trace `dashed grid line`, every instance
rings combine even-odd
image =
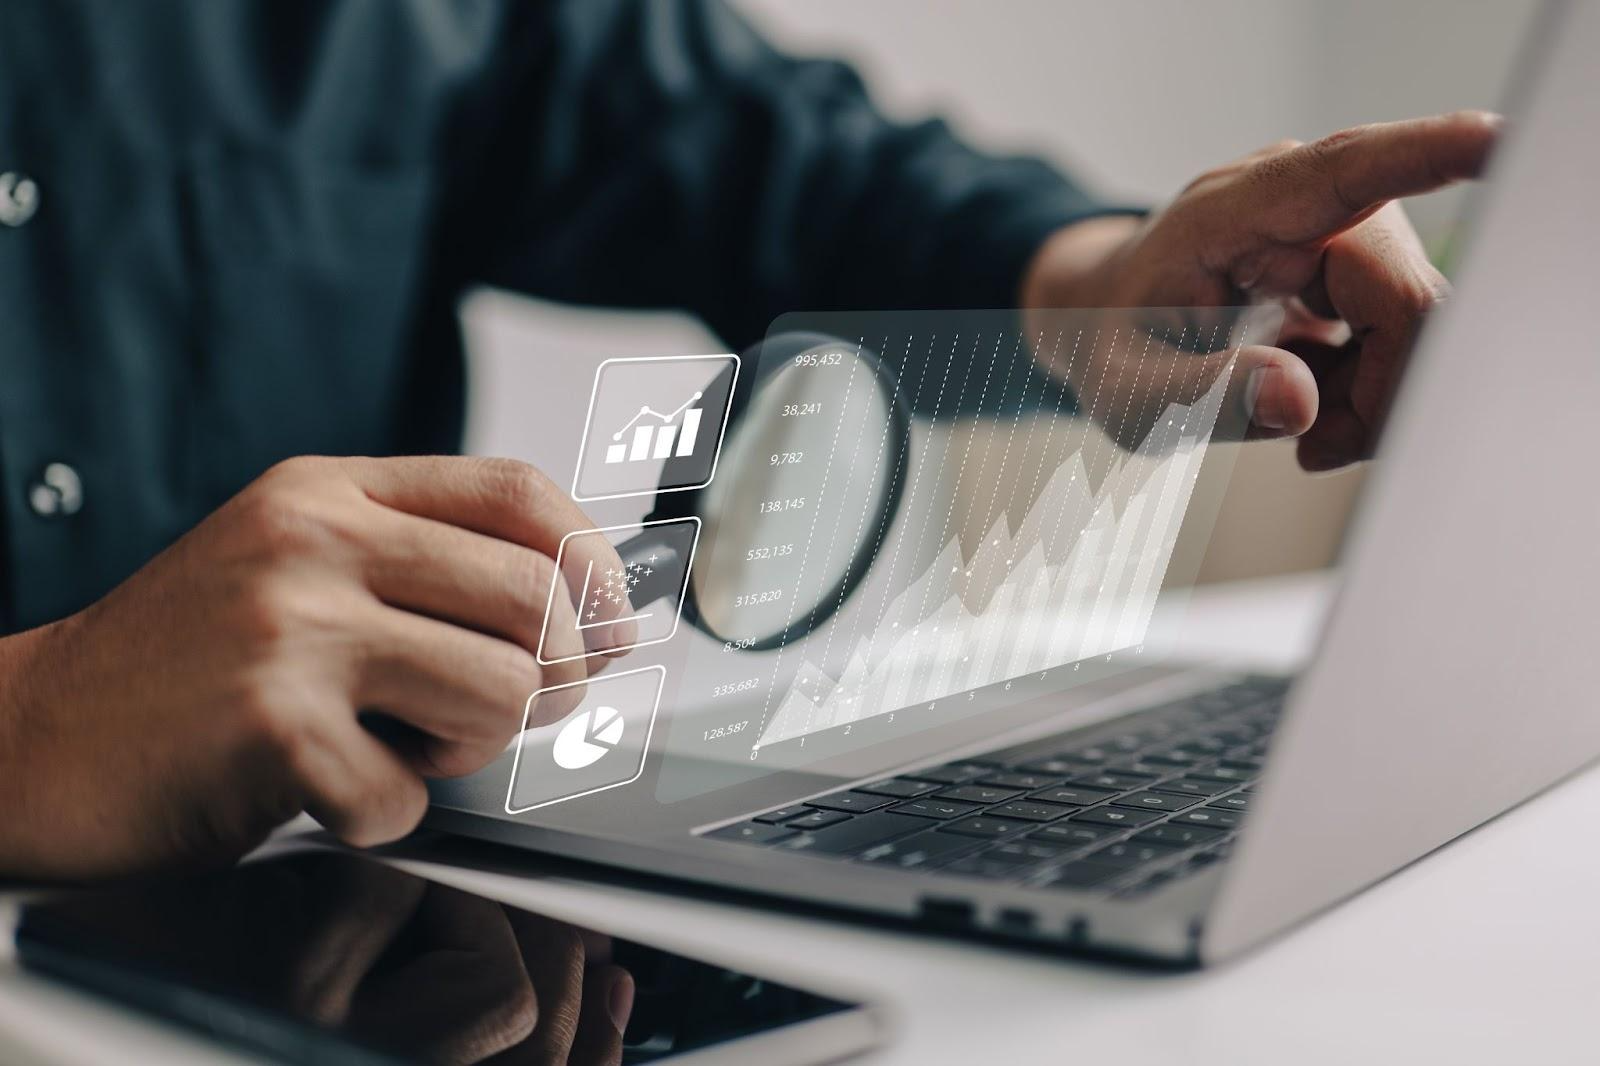
[[[803,587],[804,575],[816,529],[817,520],[822,508],[832,467],[831,456],[837,452],[839,433],[844,420],[841,416],[836,422],[834,438],[829,452],[830,462],[825,466],[822,484],[818,492],[806,543],[790,599],[790,605],[773,665],[773,674],[768,684],[760,722],[755,733],[752,755],[759,751],[761,736],[765,728],[778,676],[794,619],[794,606],[799,590]],[[863,336],[858,338],[856,356],[852,361],[841,410],[848,410],[849,399],[864,340]]]
[[[1065,384],[1076,356],[1084,332],[1081,328],[1076,333],[1071,353],[1066,366],[1061,372],[1062,382],[1057,383],[1057,395],[1047,432],[1047,437],[1054,433],[1064,401],[1068,386]],[[1034,476],[1026,497],[1029,502],[1030,509],[1036,498],[1042,476],[1042,472],[1049,459],[1049,446],[1041,449]],[[1052,366],[1058,355],[1064,329],[1058,329],[1054,340],[1050,359]]]
[[[1004,378],[999,388],[998,397],[1005,395],[1016,367],[1021,348],[1022,334],[1019,328],[1012,355],[1008,361]],[[987,509],[978,522],[978,542],[980,551],[983,539],[988,535],[990,523]],[[979,471],[983,469],[992,450],[993,434],[984,433],[983,456],[978,463]],[[991,354],[990,375],[998,359],[998,354],[1005,335],[1004,331],[997,333],[995,347]],[[958,473],[951,500],[952,510],[964,475],[966,456],[964,452],[962,468]],[[990,376],[986,375],[983,394],[979,398],[978,409],[981,414]],[[1004,471],[1004,459],[1000,468],[993,473],[996,491]],[[970,565],[961,575],[969,578],[973,577]],[[976,433],[968,432],[968,448],[969,452],[972,438]],[[969,655],[963,655],[961,662],[968,662]],[[1009,438],[1005,449],[1008,455],[1010,445]],[[990,510],[995,499],[991,498]],[[1013,422],[1012,433],[1016,429]]]
[[[941,382],[940,391],[930,418],[930,429],[937,426],[938,410],[941,404],[949,374],[950,367],[954,365],[956,349],[960,338],[959,332],[952,340],[950,361],[947,365],[945,378]],[[969,358],[965,364],[960,391],[964,393],[966,384],[975,361]],[[950,439],[946,433],[945,447],[938,466],[938,470],[943,470],[950,453]],[[923,603],[919,608],[917,613],[919,619],[926,605],[927,589],[924,588]],[[981,332],[973,341],[973,351],[976,352],[982,337]],[[913,622],[913,634],[917,626],[921,622]],[[919,549],[925,541],[919,538],[918,543]],[[942,543],[942,533],[938,541]],[[920,466],[918,476],[922,473]]]
[[[885,533],[891,520],[891,514],[889,508],[882,508],[878,519],[873,544],[864,566],[864,571],[869,571],[877,562]],[[886,498],[892,498],[899,484],[901,474],[908,461],[911,450],[910,433],[897,455]],[[936,337],[930,336],[927,356],[923,359],[916,392],[912,404],[920,401],[922,387],[927,378],[927,369],[931,361],[932,348]],[[862,620],[866,618],[868,611],[857,611],[857,621],[846,647],[854,647],[859,634]],[[902,366],[909,365],[911,347],[915,337],[915,333],[907,333]],[[897,374],[891,403],[896,404],[900,401],[902,393],[902,379]],[[823,656],[824,670],[830,653],[836,626],[830,626],[828,640]],[[886,350],[888,343],[887,336],[883,344]],[[841,588],[841,605],[845,590]],[[880,455],[884,445],[880,441]],[[891,573],[894,564],[891,558]],[[849,669],[846,662],[844,669]]]
[[[1125,423],[1130,415],[1134,397],[1138,390],[1138,380],[1142,369],[1148,358],[1150,347],[1153,342],[1153,333],[1146,331],[1145,336],[1145,345],[1140,355],[1129,385],[1128,398],[1125,404],[1121,423]],[[1106,570],[1101,570],[1097,587],[1097,595],[1104,595],[1105,583],[1108,575]],[[1118,442],[1118,432],[1114,430],[1109,432],[1114,445]],[[1120,456],[1116,459],[1119,471],[1125,464],[1126,460]],[[1114,409],[1116,391],[1114,386],[1111,405]],[[1123,449],[1127,454],[1131,454],[1132,449]]]
[[[971,448],[972,436],[969,432],[964,445],[962,457],[955,480],[951,485],[951,496],[950,503],[935,543],[940,545],[945,544]],[[995,343],[980,392],[977,409],[982,410],[998,353],[1004,333],[997,333]],[[927,608],[928,593],[933,584],[929,581],[924,587],[922,601],[917,612],[919,619],[924,616]],[[981,339],[981,334],[974,342],[974,357]],[[912,632],[917,635],[920,620]]]
[[[868,483],[872,485],[876,482],[889,432],[894,419],[892,410],[885,419]],[[853,554],[847,566],[834,608],[834,618],[842,606],[844,599],[850,588],[850,577],[854,570],[856,560]],[[827,628],[827,635],[820,661],[820,669],[826,673],[828,666],[828,661],[837,625],[829,624]],[[867,508],[862,508],[858,514],[857,524],[852,544],[860,545],[864,528]],[[806,723],[803,732],[810,733],[816,702],[813,698],[807,711]],[[839,524],[836,520],[834,538],[830,538],[829,553],[831,557]],[[887,347],[888,338],[886,335],[879,347],[880,352]],[[830,464],[835,458],[830,454]],[[812,617],[817,612],[813,606]]]
[[[981,536],[987,536],[993,524],[990,516],[994,514],[999,498],[1000,487],[1006,476],[1010,453],[1019,425],[1022,412],[1027,402],[1028,390],[1025,382],[1016,406],[998,469],[994,473],[991,497],[980,522]],[[1008,367],[1006,383],[1002,387],[1001,396],[1009,386],[1010,376],[1020,356],[1023,337],[1019,329],[1012,357],[1012,365]],[[1013,564],[1014,558],[1006,561],[1008,567]]]
[[[1068,505],[1072,498],[1071,493],[1063,493],[1056,521],[1050,528],[1050,542],[1046,550],[1047,556],[1055,551],[1060,534],[1066,527]],[[1099,376],[1095,384],[1092,397],[1089,404],[1083,408],[1082,414],[1092,422],[1094,411],[1099,402],[1100,395],[1103,390],[1104,378]],[[1097,329],[1089,347],[1091,352],[1097,348],[1100,342],[1101,331]],[[1119,331],[1114,329],[1108,343],[1110,350],[1114,351]],[[1069,484],[1076,481],[1076,472],[1069,476]],[[1073,510],[1075,526],[1077,509]],[[1084,465],[1087,477],[1087,464]],[[1082,455],[1083,447],[1078,453]]]
[[[884,593],[879,610],[880,619],[894,598],[893,579],[904,545],[910,521],[903,523],[897,536],[895,550],[889,555],[889,567],[883,582]],[[946,361],[937,396],[930,415],[930,429],[937,424],[938,413],[954,361],[954,355],[959,339],[959,332],[952,341],[950,358]],[[902,507],[903,514],[912,515],[923,471],[929,464],[925,462],[919,462],[911,478],[907,497]],[[927,378],[927,366],[931,363],[933,347],[938,335],[930,335],[927,352],[914,397],[913,403],[920,401],[923,387]],[[909,457],[911,445],[908,439],[907,452]],[[880,538],[886,529],[880,527]],[[911,341],[908,336],[908,350]]]

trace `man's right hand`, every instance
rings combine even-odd
[[[288,461],[270,471],[99,603],[65,620],[0,642],[0,874],[38,878],[101,876],[162,865],[236,858],[303,809],[346,842],[366,847],[402,836],[417,824],[427,803],[423,777],[467,774],[493,761],[521,727],[525,702],[535,689],[581,680],[605,660],[598,656],[541,667],[535,655],[548,603],[553,603],[546,659],[582,651],[569,591],[550,597],[562,536],[592,524],[565,493],[531,467],[510,461],[462,458],[304,459]],[[620,565],[609,547],[581,537],[571,545],[569,567]],[[627,645],[630,633],[588,629],[591,648]],[[546,722],[569,712],[581,688],[538,709]],[[381,740],[363,724],[371,712],[401,723]]]

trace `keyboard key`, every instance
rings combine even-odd
[[[1126,868],[1079,861],[1070,864],[1056,871],[1047,879],[1041,883],[1039,887],[1073,890],[1093,888],[1126,873]]]
[[[998,837],[1019,832],[1031,827],[1031,823],[981,815],[949,823],[940,827],[939,831],[977,837]]]
[[[1119,791],[1145,787],[1157,780],[1155,775],[1143,775],[1109,771],[1104,773],[1086,775],[1070,779],[1068,784]]]
[[[1148,753],[1143,756],[1143,761],[1152,764],[1175,766],[1181,767],[1191,765],[1201,761],[1206,757],[1205,753],[1193,750],[1180,748],[1175,748],[1159,752]]]
[[[955,763],[906,773],[903,776],[945,785],[955,784],[977,778],[992,772],[992,767],[968,763]]]
[[[1181,825],[1170,822],[1138,832],[1131,839],[1135,842],[1146,845],[1155,845],[1178,848],[1190,847],[1211,842],[1218,839],[1224,830],[1196,825]]]
[[[1242,755],[1232,754],[1227,757],[1218,760],[1218,765],[1226,768],[1250,771],[1258,773],[1264,764],[1264,758],[1260,755]]]
[[[973,803],[983,805],[1002,802],[1015,798],[1021,794],[1021,789],[996,788],[980,785],[963,785],[943,790],[936,794],[936,798]]]
[[[1244,770],[1222,766],[1197,767],[1189,771],[1189,776],[1231,783],[1242,783],[1250,781],[1259,775],[1254,771]]]
[[[999,805],[990,809],[988,815],[1013,818],[1034,822],[1042,822],[1051,821],[1070,813],[1073,808],[1024,800],[1018,800]]]
[[[979,780],[978,784],[991,787],[1022,790],[1033,790],[1060,784],[1064,776],[1052,776],[1040,774],[1010,772],[991,775]]]
[[[1073,821],[1048,826],[1029,835],[1026,840],[1030,842],[1047,842],[1073,848],[1101,842],[1119,832],[1117,828],[1086,825]]]
[[[1071,845],[1040,842],[1037,838],[1032,836],[1023,839],[991,846],[984,854],[999,860],[1037,862],[1049,860],[1068,854],[1075,849]]]
[[[880,811],[852,818],[844,822],[812,832],[793,835],[777,844],[779,848],[787,850],[807,850],[821,854],[838,855],[853,854],[871,845],[904,836],[927,827],[928,822],[903,815]],[[762,827],[778,829],[787,833],[787,827]]]
[[[1065,777],[1084,772],[1087,765],[1079,761],[1053,757],[1018,764],[1015,769],[1022,772],[1061,777]]]
[[[857,791],[897,798],[913,798],[935,791],[939,786],[935,783],[905,778],[894,778],[859,786]]]
[[[1123,842],[1106,846],[1083,856],[1082,861],[1104,865],[1132,868],[1159,858],[1163,858],[1175,854],[1172,850],[1165,847],[1129,842]]]
[[[1111,800],[1112,805],[1154,811],[1177,811],[1199,804],[1203,798],[1183,795],[1146,791]]]
[[[982,840],[938,832],[928,829],[911,836],[867,848],[858,855],[858,860],[867,863],[905,868],[927,868],[935,866],[984,845]]]
[[[1183,767],[1146,762],[1139,755],[1128,759],[1120,759],[1106,765],[1104,771],[1140,776],[1150,781],[1170,776],[1183,771]]]
[[[979,809],[978,805],[951,801],[934,798],[924,798],[897,805],[890,809],[896,813],[919,816],[925,818],[948,819],[967,815]]]
[[[1110,748],[1098,745],[1075,749],[1064,750],[1058,754],[1062,757],[1069,758],[1085,763],[1101,763],[1121,753]]]
[[[1163,817],[1160,813],[1152,811],[1137,810],[1108,806],[1096,808],[1081,812],[1071,818],[1072,822],[1111,826],[1128,829],[1146,825]]]
[[[1018,876],[1023,867],[1013,864],[986,860],[976,855],[968,855],[942,867],[941,872],[952,875],[996,879],[1005,879]]]
[[[846,813],[834,811],[818,810],[784,823],[784,828],[807,831],[824,828],[847,820],[852,816]]]
[[[833,811],[843,811],[855,813],[871,811],[887,806],[893,802],[892,798],[880,796],[854,791],[847,791],[806,801],[807,806]]]
[[[1217,795],[1234,787],[1227,783],[1184,777],[1161,782],[1151,787],[1158,791],[1179,793],[1202,797],[1207,797]]]
[[[1013,880],[1026,875],[1032,870],[1057,859],[1066,853],[1066,849],[1029,844],[1026,840],[1011,843],[989,844],[977,853],[970,854],[943,869],[947,871]]]
[[[1072,806],[1090,806],[1113,796],[1117,792],[1068,785],[1059,787],[1042,789],[1029,795],[1029,799]]]
[[[745,822],[725,827],[706,834],[707,838],[712,839],[743,842],[755,844],[769,844],[799,836],[796,832],[781,826]]]
[[[1249,810],[1250,798],[1247,794],[1236,793],[1206,804],[1210,808],[1229,810],[1244,811]]]
[[[801,814],[809,813],[809,809],[802,806],[793,806],[783,808],[753,817],[752,821],[765,824],[777,824]]]
[[[1241,812],[1217,810],[1206,808],[1184,812],[1171,820],[1173,824],[1206,826],[1221,829],[1235,828],[1242,822],[1243,816]]]

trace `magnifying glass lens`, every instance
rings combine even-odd
[[[814,349],[792,358],[759,387],[725,441],[718,474],[701,499],[705,533],[689,584],[700,626],[739,647],[772,647],[808,633],[836,611],[860,581],[894,511],[906,428],[886,371],[869,355],[844,345]]]

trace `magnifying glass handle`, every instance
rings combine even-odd
[[[676,595],[682,586],[684,561],[678,548],[669,541],[649,529],[615,546],[625,567],[638,567],[639,579],[629,594],[630,602],[636,610],[658,600]]]

